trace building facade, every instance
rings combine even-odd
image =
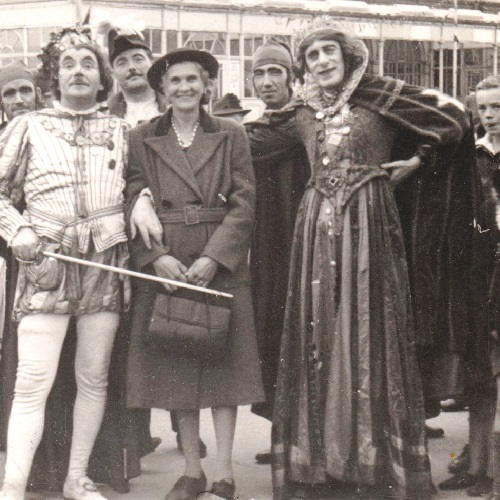
[[[483,78],[498,71],[498,58],[500,2],[492,1],[431,0],[426,2],[417,0],[399,4],[386,0],[217,0],[54,0],[50,1],[24,0],[0,0],[2,14],[0,18],[0,67],[15,59],[23,59],[30,68],[38,65],[37,55],[41,44],[47,41],[52,30],[83,19],[90,12],[90,23],[107,16],[114,19],[135,17],[145,23],[144,33],[154,55],[158,56],[174,48],[185,46],[207,49],[218,58],[221,66],[218,83],[218,94],[233,92],[239,96],[247,107],[260,107],[252,89],[251,62],[255,48],[270,38],[286,41],[293,48],[293,33],[313,18],[326,14],[335,18],[340,25],[365,40],[371,54],[370,71],[404,79],[410,82],[442,90],[461,99]]]

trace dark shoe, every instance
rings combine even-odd
[[[493,485],[493,479],[487,476],[479,476],[476,483],[468,488],[466,491],[468,496],[473,497],[479,497],[492,491]]]
[[[470,459],[469,444],[466,444],[463,449],[459,456],[452,460],[448,466],[448,471],[452,474],[456,474],[468,471],[470,466]]]
[[[473,485],[478,481],[478,477],[466,472],[464,473],[457,474],[440,483],[438,487],[442,490],[455,490],[464,489],[468,488]]]
[[[200,458],[206,458],[207,454],[207,448],[204,442],[203,442],[200,437],[199,441],[200,451]],[[178,450],[182,453],[183,451],[182,444],[180,436],[180,433],[176,433],[176,438],[177,446]]]
[[[179,478],[165,498],[165,500],[196,500],[197,495],[205,491],[207,484],[207,480],[203,471],[200,478],[195,478],[183,475]]]
[[[438,438],[442,438],[444,435],[444,430],[441,428],[434,428],[427,425],[425,425],[425,432],[428,438],[431,439]]]
[[[229,479],[223,479],[213,483],[211,493],[217,496],[226,500],[233,500],[235,493],[235,485],[233,480]]]
[[[255,457],[256,462],[260,464],[271,464],[272,458],[272,454],[270,450],[268,450],[257,453]]]

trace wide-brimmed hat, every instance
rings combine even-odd
[[[212,115],[219,116],[223,116],[235,114],[240,114],[244,115],[248,114],[251,110],[242,108],[240,101],[236,95],[232,93],[227,93],[214,105],[212,111]]]
[[[213,55],[206,51],[186,48],[179,48],[173,50],[160,58],[152,65],[147,74],[148,81],[151,87],[156,91],[160,91],[160,83],[162,77],[169,67],[175,64],[185,62],[195,62],[200,64],[209,74],[209,78],[217,78],[218,74],[219,64],[217,60]]]

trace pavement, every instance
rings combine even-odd
[[[100,487],[101,493],[111,500],[162,500],[183,471],[183,457],[176,447],[175,434],[171,431],[169,414],[162,410],[152,410],[152,435],[162,437],[162,442],[155,452],[142,459],[142,475],[130,481],[131,491],[127,494],[120,494],[105,486]],[[235,477],[237,487],[236,500],[272,500],[272,494],[270,466],[257,464],[254,459],[256,453],[269,448],[270,430],[269,422],[252,414],[249,407],[240,407],[238,416],[233,457]],[[444,428],[445,434],[444,438],[430,440],[429,446],[433,477],[435,486],[448,477],[447,466],[453,454],[458,455],[467,441],[468,431],[468,412],[443,413],[438,417],[426,422],[431,426]],[[202,462],[210,487],[214,468],[216,446],[210,410],[203,410],[201,414],[201,435],[208,447],[208,456]],[[41,492],[28,494],[25,500],[62,500],[62,495]],[[432,499],[455,499],[468,498],[464,491],[439,492]],[[0,477],[3,473],[4,453],[0,453]]]

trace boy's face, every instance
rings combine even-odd
[[[476,94],[478,109],[482,125],[483,125],[487,133],[491,136],[500,137],[500,88],[492,88],[494,89],[479,90]]]

